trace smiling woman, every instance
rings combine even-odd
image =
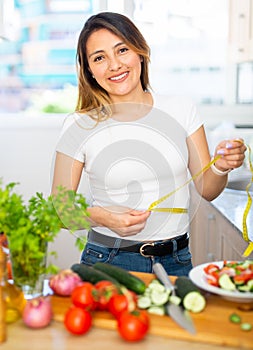
[[[82,263],[91,265],[97,262],[107,262],[132,271],[152,272],[153,262],[160,262],[165,266],[167,273],[177,275],[187,275],[192,266],[189,248],[189,219],[188,215],[189,199],[189,188],[182,185],[187,183],[188,169],[194,175],[204,167],[208,169],[198,178],[194,177],[194,183],[201,196],[208,200],[216,198],[223,190],[226,184],[228,170],[242,165],[246,148],[244,144],[233,140],[220,142],[215,151],[215,166],[219,171],[219,175],[206,165],[211,161],[203,125],[191,100],[176,96],[160,96],[152,92],[149,84],[148,67],[150,51],[149,47],[140,31],[128,17],[115,12],[102,12],[90,17],[85,23],[79,37],[77,48],[78,78],[78,101],[76,112],[68,116],[56,149],[56,154],[52,190],[56,192],[59,185],[77,191],[83,170],[87,176],[87,182],[91,191],[91,201],[88,209],[91,228],[88,234],[88,242],[85,247],[81,259]],[[151,214],[150,204],[165,197],[165,208],[180,208],[180,211],[157,210]],[[170,191],[174,196],[165,196]]]

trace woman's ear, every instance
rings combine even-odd
[[[140,55],[140,62],[143,62],[144,60],[142,55]]]

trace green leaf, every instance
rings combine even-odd
[[[39,275],[45,273],[52,268],[55,272],[55,267],[45,267],[44,264],[48,242],[53,242],[62,228],[67,228],[70,233],[76,236],[75,231],[82,229],[89,229],[90,225],[87,219],[89,215],[87,211],[88,206],[85,198],[82,194],[78,194],[72,190],[68,190],[61,186],[59,186],[57,194],[51,195],[45,198],[42,193],[38,192],[29,199],[27,204],[24,201],[22,196],[15,191],[15,187],[19,184],[13,182],[3,186],[0,180],[0,231],[6,234],[9,244],[12,260],[17,270],[23,278],[34,278]],[[86,242],[86,237],[78,237],[76,241],[76,245],[79,249],[83,249]]]

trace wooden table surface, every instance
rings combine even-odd
[[[228,319],[229,314],[235,311],[241,313],[245,321],[249,322],[253,322],[253,304],[250,305],[250,309],[240,310],[243,305],[226,301],[213,295],[207,296],[207,305],[205,310],[199,314],[192,315],[197,331],[196,335],[191,335],[174,323],[169,317],[152,315],[150,332],[141,342],[133,343],[129,343],[121,339],[115,328],[116,324],[114,319],[109,313],[95,312],[93,319],[93,326],[87,334],[80,336],[75,336],[69,333],[65,328],[62,322],[65,310],[70,306],[70,298],[65,298],[52,296],[54,319],[49,326],[43,329],[34,330],[26,327],[21,320],[7,326],[7,342],[0,344],[0,350],[64,350],[68,349],[75,350],[84,348],[93,350],[105,348],[110,348],[110,350],[128,350],[130,345],[133,350],[137,349],[146,350],[174,350],[181,349],[194,350],[198,349],[205,350],[218,350],[253,349],[253,330],[249,332],[240,331],[239,326],[231,324]],[[147,283],[152,279],[154,275],[148,274],[137,274]]]
[[[74,350],[86,349],[97,350],[105,349],[116,350],[129,350],[130,345],[132,350],[153,350],[157,349],[162,350],[200,350],[233,350],[237,348],[212,345],[187,341],[174,340],[167,337],[157,336],[149,334],[147,336],[143,341],[130,344],[121,339],[115,330],[109,330],[93,327],[87,334],[80,336],[74,336],[67,332],[61,322],[53,321],[50,326],[43,329],[36,330],[28,329],[21,320],[8,326],[7,342],[0,344],[0,350],[68,350],[66,349]]]

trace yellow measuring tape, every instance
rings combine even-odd
[[[183,184],[171,192],[150,204],[148,211],[163,212],[168,212],[176,214],[187,213],[189,209],[183,208],[157,208],[158,205],[174,194],[192,181],[193,181],[200,175],[210,168],[212,164],[214,164],[222,155],[218,155],[210,162],[198,172],[194,175],[187,181]],[[247,217],[251,207],[252,203],[252,198],[250,194],[250,187],[253,181],[253,168],[251,160],[251,150],[250,146],[246,145],[248,149],[249,153],[249,164],[252,175],[251,179],[249,183],[246,188],[247,195],[248,199],[246,205],[243,215],[243,221],[242,225],[243,229],[243,237],[246,242],[250,242],[243,255],[245,257],[249,256],[253,250],[253,242],[249,238],[247,226]],[[239,139],[234,140],[242,143],[244,142]]]
[[[213,164],[222,156],[218,155],[210,162],[198,172],[194,175],[187,181],[185,183],[166,195],[155,201],[149,206],[148,211],[164,212],[179,213],[187,213],[188,211],[188,209],[184,208],[156,208],[157,206],[158,205],[174,194],[192,181],[193,181],[200,175],[210,168],[212,164]]]
[[[252,198],[250,194],[250,189],[251,185],[253,182],[253,168],[251,160],[251,149],[249,145],[247,145],[248,150],[249,154],[248,161],[249,159],[249,165],[251,173],[251,179],[249,183],[246,187],[247,197],[248,197],[245,209],[243,215],[243,237],[246,242],[249,242],[249,244],[243,254],[244,257],[248,257],[251,253],[253,250],[253,243],[249,238],[247,226],[247,217],[251,207],[252,203]]]

